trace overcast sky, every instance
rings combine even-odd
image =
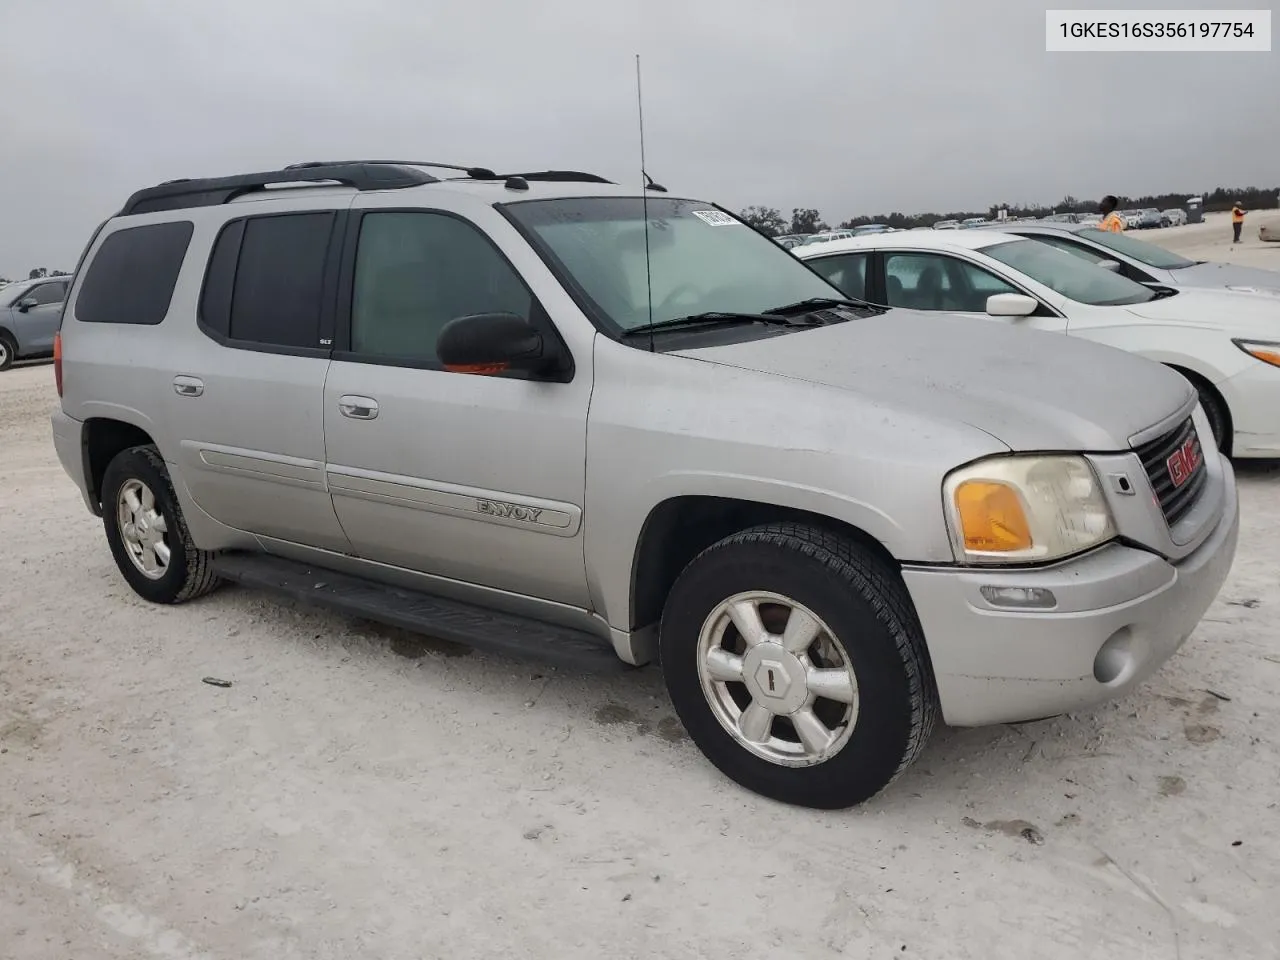
[[[410,157],[509,168],[567,167],[638,180],[634,53],[643,57],[648,170],[673,191],[742,206],[817,207],[830,222],[863,213],[937,211],[1081,196],[1280,183],[1280,54],[1049,54],[1044,51],[1044,8],[1032,0],[901,0],[872,4],[839,0],[221,0],[0,0],[0,90],[0,276],[24,275],[33,265],[70,271],[90,231],[135,189],[174,177],[224,175],[315,159]],[[1195,0],[1202,9],[1251,5],[1230,0]],[[1105,4],[1056,0],[1054,8],[1094,8]],[[1128,0],[1128,8],[1163,6]]]

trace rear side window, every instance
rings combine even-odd
[[[312,348],[320,347],[320,319],[324,294],[325,267],[335,216],[330,212],[253,217],[225,229],[212,253],[202,307],[207,325],[233,340],[279,347]],[[226,317],[225,328],[220,319]]]
[[[173,221],[117,230],[106,237],[87,269],[75,305],[75,316],[80,322],[152,325],[160,324],[168,312],[177,280],[193,231],[191,221]]]
[[[809,261],[809,265],[839,289],[848,297],[865,301],[867,294],[867,254],[848,254],[817,258]]]

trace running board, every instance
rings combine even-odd
[[[246,586],[268,590],[304,603],[518,659],[594,673],[617,673],[633,669],[618,658],[608,642],[584,632],[407,589],[384,585],[376,582],[266,554],[236,552],[216,555],[211,566],[219,576]]]

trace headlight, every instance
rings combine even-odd
[[[993,458],[955,470],[944,481],[944,498],[956,560],[971,563],[1005,563],[1049,561],[1078,553],[1112,539],[1117,532],[1094,470],[1084,458],[1076,456],[1015,456]]]
[[[1251,341],[1239,339],[1233,339],[1233,343],[1242,350],[1255,358],[1272,365],[1280,367],[1280,343],[1261,341]]]

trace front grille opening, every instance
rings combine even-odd
[[[1172,527],[1188,514],[1198,500],[1207,482],[1208,474],[1205,458],[1192,418],[1188,417],[1182,423],[1162,436],[1134,448],[1142,462],[1168,525]]]

